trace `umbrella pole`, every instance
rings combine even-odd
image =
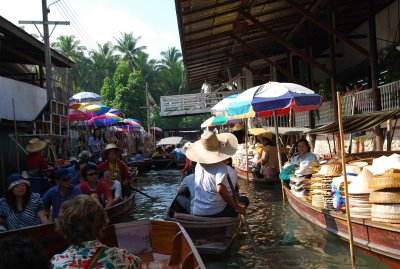
[[[344,145],[344,135],[342,119],[342,114],[341,97],[340,92],[337,92],[337,96],[338,116],[338,120],[340,136],[341,153],[343,172],[345,191],[345,202],[346,210],[347,222],[349,238],[350,248],[350,255],[353,268],[354,268],[356,263],[353,248],[353,238],[352,227],[351,223],[349,202],[348,195],[348,186],[346,170],[346,163]]]
[[[278,123],[277,119],[276,110],[273,110],[273,114],[275,129],[275,137],[277,150],[279,169],[280,172],[282,169],[282,163],[280,151],[279,135],[278,128]],[[283,199],[283,203],[285,200],[285,196],[284,183],[281,179],[282,195]]]
[[[17,165],[18,173],[20,173],[19,155],[18,141],[17,126],[16,120],[15,107],[14,98],[12,98],[13,111],[14,125],[15,136],[16,146],[16,153]]]
[[[247,118],[244,122],[245,132],[245,151],[246,157],[245,155],[246,161],[245,159],[246,167],[246,176],[248,186],[249,184],[249,173],[248,156],[248,133]]]

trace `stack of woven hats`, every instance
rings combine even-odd
[[[354,180],[350,183],[348,187],[349,201],[349,209],[352,217],[363,218],[371,218],[371,204],[369,201],[370,194],[373,190],[368,187],[369,179],[373,177],[373,174],[367,169],[363,169]]]
[[[307,197],[309,196],[310,186],[310,178],[313,173],[315,173],[314,166],[315,168],[315,164],[311,162],[307,161],[303,161],[293,175],[291,175],[290,180],[291,191],[298,197]]]
[[[332,200],[331,189],[330,185],[332,182],[333,177],[340,175],[342,168],[340,164],[326,164],[321,166],[321,168],[318,173],[314,174],[311,179],[311,183],[310,190],[312,206],[313,205],[320,208],[332,209],[333,202]]]

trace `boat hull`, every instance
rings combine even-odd
[[[277,179],[266,179],[264,176],[257,173],[251,172],[249,172],[249,181],[261,183],[275,183],[280,181]],[[247,172],[236,167],[235,166],[235,170],[237,173],[238,177],[242,179],[247,180]]]
[[[110,207],[106,209],[107,214],[109,219],[109,223],[112,224],[128,221],[132,218],[134,206],[134,199],[135,195],[133,192],[129,197],[125,199],[121,202]]]
[[[182,169],[185,165],[185,161],[177,161],[174,159],[154,159],[153,162],[153,168],[157,170],[168,169]]]
[[[183,226],[189,235],[200,254],[222,254],[228,249],[240,231],[240,217],[232,218],[227,217],[219,218],[207,218],[180,213],[184,210],[176,203],[176,196],[167,210],[165,217],[165,220],[177,222]]]
[[[139,172],[140,173],[144,173],[151,169],[153,164],[153,161],[151,160],[146,160],[142,161],[131,161],[126,163],[128,167],[136,167]]]
[[[400,225],[388,224],[382,223],[356,218],[352,218],[352,227],[354,244],[369,251],[396,260],[391,262],[393,262],[399,266],[400,264]],[[289,203],[296,212],[314,224],[332,233],[337,235],[342,239],[348,241],[348,233],[346,215],[335,212],[314,207],[305,201],[293,195],[289,189],[285,187],[285,192]]]

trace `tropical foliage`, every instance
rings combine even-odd
[[[151,115],[151,123],[162,128],[176,128],[199,127],[204,117],[192,117],[160,118],[159,113],[159,100],[162,95],[184,94],[188,91],[182,59],[182,54],[175,46],[161,53],[161,60],[151,59],[146,51],[146,47],[140,44],[141,37],[136,37],[131,33],[122,33],[112,41],[97,45],[96,50],[88,50],[73,36],[61,36],[52,44],[53,48],[74,61],[74,67],[65,74],[58,74],[61,83],[70,83],[74,93],[85,91],[100,93],[104,99],[104,103],[114,108],[120,109],[124,116],[141,119],[143,126],[147,126],[146,118],[146,83],[147,85]],[[71,77],[70,81],[67,77]]]

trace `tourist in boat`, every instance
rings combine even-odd
[[[103,158],[107,159],[97,165],[98,170],[107,169],[111,172],[116,179],[121,182],[122,186],[122,192],[124,197],[128,197],[131,192],[130,181],[131,181],[129,172],[127,167],[123,161],[119,160],[119,156],[122,154],[122,150],[114,144],[108,144],[103,152]]]
[[[99,202],[95,199],[86,195],[79,195],[73,199],[64,203],[61,208],[60,214],[56,221],[56,230],[62,234],[67,240],[71,244],[63,253],[54,255],[51,260],[52,269],[71,268],[126,268],[130,269],[141,268],[141,260],[136,256],[123,249],[103,245],[99,240],[108,222],[107,214]]]
[[[43,176],[43,172],[49,168],[48,162],[47,161],[41,153],[42,150],[46,147],[47,143],[43,141],[38,138],[34,138],[29,141],[29,142],[26,148],[26,149],[28,153],[26,160],[26,168],[28,172],[29,175],[33,177],[39,177]]]
[[[311,147],[306,139],[302,138],[296,142],[295,146],[297,150],[297,155],[293,156],[292,160],[291,158],[291,163],[294,164],[299,165],[302,161],[306,161],[313,162],[318,161],[318,157],[313,153],[311,151]]]
[[[72,176],[66,168],[60,168],[55,171],[54,175],[57,185],[49,189],[44,195],[42,199],[44,204],[45,209],[49,211],[52,207],[52,211],[51,215],[53,220],[58,217],[61,205],[66,201],[72,199],[76,196],[82,193],[81,189],[77,186],[72,185],[71,180],[72,182]]]
[[[78,185],[82,192],[82,193],[93,197],[97,199],[102,204],[107,208],[113,204],[113,197],[109,187],[104,181],[99,180],[98,176],[98,168],[94,165],[88,164],[82,169],[81,174],[84,180],[85,181]]]
[[[176,198],[179,205],[184,209],[186,213],[191,214],[194,201],[195,191],[195,174],[190,174],[183,179],[180,185],[177,189],[177,194],[178,194]]]
[[[261,166],[260,173],[268,180],[272,180],[278,178],[279,171],[279,167],[277,147],[276,147],[274,142],[269,138],[265,136],[261,136],[260,139],[261,142],[264,147],[262,151],[261,157],[259,161],[259,163]]]
[[[177,148],[173,148],[169,155],[169,158],[174,159],[178,161],[181,161],[185,160],[185,154],[182,153],[182,149],[178,147]]]
[[[191,146],[192,143],[190,142],[186,142],[182,148],[181,151],[185,156],[185,165],[183,169],[181,171],[181,176],[185,175],[187,176],[193,173],[194,171],[194,166],[191,166],[191,162],[189,158],[187,158],[186,153],[187,149]]]
[[[117,180],[115,178],[110,171],[111,170],[105,169],[104,169],[100,171],[100,176],[101,180],[105,182],[110,189],[111,192],[113,197],[113,204],[115,204],[121,201],[122,199],[122,192],[121,183]]]
[[[46,253],[34,240],[20,237],[11,236],[0,240],[0,268],[9,269],[23,269],[27,268],[32,269],[50,269],[50,262]]]
[[[133,160],[136,161],[144,161],[144,159],[142,151],[139,150],[135,155]]]
[[[12,230],[19,229],[35,225],[50,223],[49,222],[47,215],[44,209],[43,203],[38,193],[31,193],[30,182],[26,180],[19,174],[14,173],[7,178],[8,186],[5,197],[0,199],[0,224],[5,231],[5,229]]]
[[[97,162],[101,156],[101,153],[104,147],[104,142],[101,131],[99,128],[95,128],[93,131],[93,135],[89,137],[88,142],[88,146],[94,160]]]
[[[158,146],[156,149],[156,151],[152,156],[153,159],[160,159],[165,157],[165,152],[161,146]]]
[[[236,138],[233,134],[225,133],[218,135],[212,132],[206,132],[202,134],[201,139],[192,144],[186,152],[188,159],[198,162],[195,168],[195,196],[192,210],[192,214],[201,216],[214,217],[236,217],[238,213],[245,214],[246,206],[240,202],[238,203],[232,198],[226,186],[228,186],[227,167],[224,161],[233,156],[236,152],[238,143]]]

